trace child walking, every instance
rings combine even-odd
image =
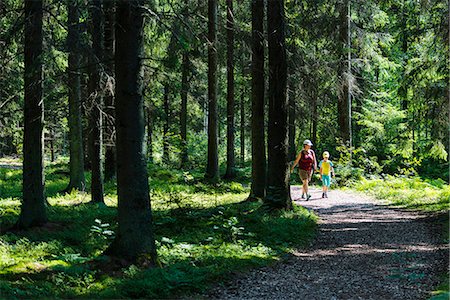
[[[328,198],[327,193],[329,189],[331,182],[331,176],[335,177],[334,176],[334,171],[333,164],[329,159],[330,154],[326,150],[323,154],[323,160],[320,161],[319,166],[320,170],[319,171],[321,176],[323,192],[322,194],[322,198]]]

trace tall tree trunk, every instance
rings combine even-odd
[[[402,78],[404,82],[400,85],[399,90],[399,94],[401,101],[401,109],[406,111],[408,108],[408,101],[407,97],[408,91],[408,84],[406,83],[407,71],[406,69],[408,61],[407,57],[408,47],[408,30],[407,26],[408,22],[408,15],[406,11],[407,10],[406,5],[407,5],[405,0],[403,0],[401,20],[402,29],[401,34],[402,51],[405,58],[403,61],[403,74]]]
[[[251,97],[252,101],[251,136],[252,140],[252,179],[251,190],[249,200],[263,199],[265,195],[266,183],[266,164],[265,141],[264,118],[265,113],[264,88],[265,90],[264,77],[264,0],[252,0],[251,4],[252,18],[252,68],[251,66],[252,77],[251,81],[252,91]]]
[[[447,109],[448,119],[448,123],[446,124],[450,124],[450,76],[448,71],[447,73],[446,79],[447,85],[447,89],[448,105]],[[447,125],[447,138],[448,142],[447,144],[448,146],[447,151],[448,157],[447,155],[448,169],[449,173],[448,184],[450,184],[450,125]],[[448,37],[447,41],[448,53],[448,59],[450,62],[450,45],[449,47],[450,39],[450,1],[448,1]]]
[[[102,118],[103,102],[101,82],[101,66],[103,50],[102,40],[102,13],[101,0],[91,0],[90,5],[91,29],[90,27],[92,42],[92,52],[90,64],[89,85],[90,97],[92,101],[92,106],[90,118],[91,150],[91,169],[92,173],[91,178],[91,197],[93,203],[104,203],[103,192],[103,166],[102,143]]]
[[[349,43],[348,36],[348,0],[344,0],[343,4],[340,5],[340,16],[339,43],[338,50],[339,48],[340,61],[338,71],[339,80],[338,93],[338,123],[341,137],[344,143],[348,144],[350,142],[349,111],[348,100],[349,94],[349,90],[348,88],[350,75],[348,71],[348,62],[347,55],[350,50],[348,47]]]
[[[27,228],[44,224],[47,220],[47,213],[44,186],[43,147],[43,118],[44,110],[42,98],[42,73],[43,69],[42,62],[42,44],[43,40],[42,21],[43,12],[42,7],[42,1],[38,0],[25,0],[25,22],[24,57],[25,61],[24,80],[25,87],[24,102],[24,129],[23,152],[23,199],[21,207],[21,212],[16,227],[21,228]]]
[[[147,110],[147,154],[148,162],[152,163],[154,162],[153,153],[153,120],[152,115],[153,113],[150,107],[148,107]]]
[[[169,87],[167,83],[164,87],[164,115],[163,136],[163,162],[167,164],[169,163],[169,130],[170,126],[169,122],[170,118],[169,95]]]
[[[187,134],[187,102],[189,87],[188,81],[189,69],[190,62],[189,59],[189,54],[188,50],[183,51],[182,66],[182,75],[181,96],[181,100],[180,123],[181,147],[181,155],[180,159],[181,163],[181,168],[183,169],[187,167],[188,163]]]
[[[264,200],[265,205],[272,209],[292,209],[292,200],[290,195],[289,174],[288,145],[288,104],[286,95],[287,75],[287,69],[285,39],[284,0],[273,0],[267,2],[268,45],[269,53],[269,113],[268,136],[268,177],[267,194]]]
[[[235,177],[235,131],[234,122],[235,106],[234,83],[234,25],[233,4],[233,0],[227,0],[227,21],[226,25],[227,39],[227,166],[224,178],[231,179]]]
[[[83,135],[84,157],[84,171],[91,171],[91,149],[92,147],[90,129],[90,109],[86,106],[91,105],[89,86],[89,68],[81,69],[86,72],[80,72],[81,92],[81,99],[87,99],[83,101],[88,105],[81,105],[82,117],[83,130],[82,137]],[[85,52],[81,56],[81,66],[88,66],[90,59],[90,54]],[[87,44],[85,48],[88,48]]]
[[[245,163],[245,88],[243,87],[242,89],[240,105],[240,148],[241,162],[241,166],[244,167]]]
[[[55,136],[54,129],[52,128],[50,128],[49,133],[50,148],[50,152],[51,156],[50,157],[50,161],[53,162],[55,161],[55,149],[54,140]]]
[[[218,148],[218,129],[217,92],[217,14],[217,0],[209,0],[208,3],[208,79],[208,150],[207,167],[205,177],[212,182],[217,182],[219,177]]]
[[[67,0],[68,10],[68,33],[67,42],[69,50],[68,67],[69,115],[68,121],[69,129],[69,137],[70,159],[69,166],[70,180],[68,186],[65,190],[69,192],[73,189],[81,190],[85,190],[84,161],[83,131],[81,105],[81,93],[80,62],[81,60],[79,47],[80,39],[79,8],[79,1]]]
[[[143,32],[144,18],[141,6],[145,4],[143,0],[117,0],[116,47],[116,91],[115,95],[117,144],[117,180],[118,202],[118,225],[116,236],[107,253],[134,262],[140,257],[150,259],[151,263],[156,264],[157,256],[152,224],[152,216],[149,193],[148,177],[143,146],[145,128],[144,121],[142,86],[142,64],[141,57],[143,53],[144,39]]]
[[[312,129],[311,138],[313,145],[317,145],[317,95],[317,88],[315,84],[315,81],[311,86],[312,91],[311,92],[312,95],[311,100],[312,114],[311,121],[311,125]]]
[[[109,78],[107,91],[105,97],[105,112],[107,117],[105,131],[106,135],[105,152],[105,180],[108,181],[115,177],[116,173],[115,144],[115,134],[114,123],[115,119],[114,102],[114,92],[113,94],[114,86],[114,53],[115,33],[114,29],[115,19],[115,0],[104,1],[104,13],[105,17],[104,32],[104,48],[105,70]]]
[[[290,80],[289,79],[290,84],[288,86],[288,93],[289,115],[289,130],[288,134],[289,138],[289,161],[291,161],[295,160],[297,152],[296,149],[295,139],[296,131],[296,106],[294,89],[292,85],[292,81]]]

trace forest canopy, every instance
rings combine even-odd
[[[288,93],[290,109],[294,111],[290,123],[292,149],[297,149],[303,139],[310,138],[319,150],[329,150],[336,158],[343,155],[350,132],[352,137],[353,165],[370,174],[418,174],[448,179],[449,128],[448,107],[448,7],[446,1],[291,1],[285,3],[286,27],[286,44],[288,64]],[[144,56],[144,100],[149,123],[149,154],[155,161],[179,166],[182,151],[192,167],[204,166],[206,157],[208,100],[207,93],[207,31],[206,25],[207,1],[145,1]],[[68,14],[65,1],[44,1],[43,16],[43,97],[45,104],[45,152],[47,156],[67,156],[69,152],[68,89]],[[24,24],[23,1],[5,0],[0,4],[0,60],[2,64],[0,71],[0,155],[22,155],[23,107]],[[235,1],[234,6],[234,83],[236,137],[235,146],[240,161],[250,158],[251,75],[250,70],[252,52],[251,48],[250,1]],[[217,72],[218,147],[220,164],[226,163],[227,98],[226,1],[219,1],[217,40],[218,67]],[[88,90],[89,55],[94,51],[92,47],[88,1],[76,1],[79,17],[80,90],[82,102],[82,112],[86,117],[91,105]],[[115,79],[108,74],[108,60],[106,55],[101,62],[100,92],[106,96],[111,90]],[[351,102],[351,130],[347,129],[348,109],[343,109],[349,94]],[[185,115],[186,129],[183,139],[179,124]],[[108,106],[104,106],[105,125],[109,119]],[[187,106],[187,114],[182,113],[184,101]],[[350,10],[350,20],[346,20],[348,5]],[[104,144],[110,143],[106,133]],[[347,55],[350,55],[350,69],[348,65]]]

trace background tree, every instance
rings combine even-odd
[[[218,131],[217,94],[217,50],[218,52],[217,43],[217,0],[210,0],[208,3],[208,156],[206,172],[206,178],[214,182],[218,180],[219,174],[218,149]]]
[[[170,112],[170,101],[169,103],[170,91],[169,85],[168,83],[164,85],[164,96],[163,106],[164,112],[163,139],[163,162],[167,163],[168,165],[170,160],[169,155],[169,132],[171,115]]]
[[[116,17],[116,62],[115,66],[116,78],[116,118],[117,141],[118,227],[116,236],[107,253],[126,259],[135,263],[139,257],[147,257],[151,263],[155,263],[157,259],[156,248],[153,234],[147,168],[143,149],[144,133],[144,105],[142,93],[143,88],[141,75],[142,71],[143,35],[144,18],[142,9],[143,1],[137,0],[117,0]]]
[[[44,111],[42,97],[42,80],[43,64],[42,49],[43,33],[42,29],[43,19],[43,12],[42,1],[30,0],[25,0],[25,31],[24,48],[25,54],[24,85],[24,131],[23,154],[23,199],[20,216],[16,225],[19,228],[25,228],[42,225],[47,221],[47,214],[44,187],[43,146],[43,116]]]
[[[102,74],[103,48],[103,25],[102,0],[90,0],[90,31],[92,42],[92,51],[89,62],[89,86],[90,98],[92,105],[89,118],[90,120],[89,125],[91,149],[91,156],[90,154],[92,176],[91,177],[91,192],[92,202],[97,203],[104,203],[103,195],[104,191],[103,182],[104,178],[103,171],[103,158],[102,149],[103,145],[102,134],[103,119],[102,115],[103,109],[103,86],[101,78]]]
[[[68,14],[68,28],[67,45],[69,52],[68,65],[69,117],[68,115],[69,134],[70,156],[69,171],[70,169],[70,180],[66,191],[70,192],[73,189],[84,190],[85,186],[84,167],[84,153],[82,133],[81,93],[80,64],[80,34],[79,11],[78,1],[67,0]]]
[[[264,70],[264,0],[252,0],[251,4],[252,20],[252,65],[251,69],[252,77],[251,81],[252,87],[251,91],[252,105],[251,131],[252,143],[252,182],[250,195],[249,199],[264,198],[266,185],[266,166],[265,143],[264,102],[264,91],[265,87]]]
[[[104,17],[104,66],[107,79],[106,81],[105,96],[104,100],[105,104],[105,114],[106,118],[105,127],[105,172],[104,176],[106,181],[108,181],[115,177],[116,173],[115,146],[115,129],[114,122],[115,118],[114,103],[114,55],[115,33],[114,27],[115,25],[115,0],[108,0],[103,2]]]
[[[233,0],[226,0],[227,12],[226,28],[227,42],[227,166],[224,178],[231,179],[235,177],[235,128],[234,124],[235,106],[234,83],[234,25]]]
[[[337,105],[338,109],[338,121],[341,139],[350,146],[351,138],[350,128],[349,101],[349,87],[351,74],[348,65],[349,65],[348,54],[351,50],[349,47],[349,19],[350,17],[349,0],[344,0],[339,6],[340,21],[339,28],[339,38],[338,49],[340,58],[338,72],[339,79],[338,84],[338,101]]]
[[[274,0],[267,3],[267,9],[269,68],[269,88],[268,92],[269,104],[268,129],[268,163],[267,186],[267,193],[264,201],[267,206],[274,209],[292,209],[292,200],[290,195],[288,145],[288,104],[286,95],[287,79],[287,64],[285,38],[284,0]]]
[[[182,72],[181,95],[181,100],[180,123],[181,149],[180,165],[182,169],[186,168],[188,163],[188,152],[187,129],[187,108],[189,87],[188,78],[190,65],[189,50],[187,49],[183,51],[182,58]]]

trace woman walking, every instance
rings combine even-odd
[[[311,196],[308,192],[309,188],[309,183],[311,179],[312,174],[317,168],[317,162],[315,154],[311,147],[314,144],[309,140],[305,140],[303,143],[303,148],[298,155],[291,169],[291,173],[297,164],[299,165],[299,172],[300,178],[303,182],[302,191],[302,199],[304,199],[306,194],[306,200],[310,200]]]

